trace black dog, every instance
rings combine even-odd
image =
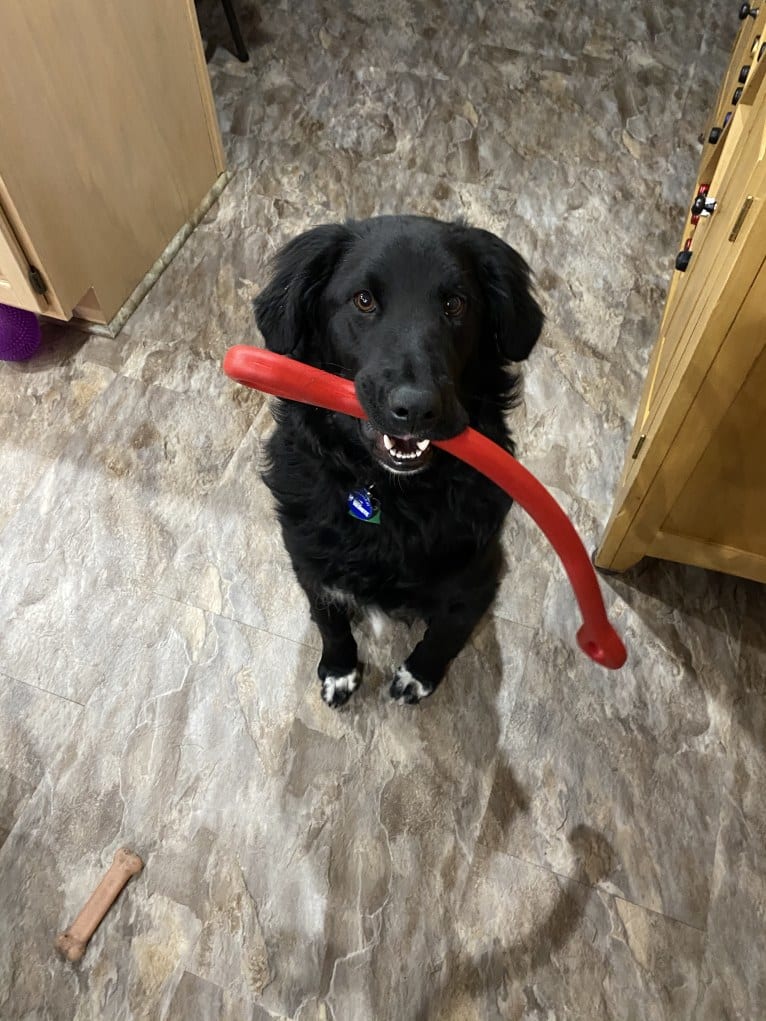
[[[494,599],[502,563],[498,534],[512,501],[492,482],[428,441],[453,437],[469,424],[512,452],[504,414],[513,403],[516,378],[506,365],[527,358],[540,333],[544,317],[530,290],[529,268],[517,252],[487,231],[421,217],[402,215],[317,227],[291,241],[276,256],[272,280],[255,302],[256,320],[269,348],[353,380],[368,422],[291,402],[280,403],[264,479],[276,498],[284,541],[322,637],[323,649],[318,669],[324,701],[333,708],[344,704],[360,683],[360,668],[349,618],[356,607],[376,607],[388,614],[426,620],[426,634],[392,679],[391,696],[411,704],[432,693]]]

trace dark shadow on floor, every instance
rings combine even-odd
[[[691,654],[688,643],[690,631],[699,647],[695,673],[703,673],[708,665],[716,666],[714,654],[717,640],[720,649],[720,635],[732,650],[732,668],[720,670],[724,689],[719,693],[729,705],[736,705],[743,697],[754,694],[766,695],[766,585],[717,572],[647,557],[630,571],[620,575],[600,575],[601,584],[611,589],[632,609],[651,632],[683,662],[691,666]],[[753,731],[751,736],[766,745],[766,735]]]
[[[593,894],[592,886],[608,876],[615,866],[614,852],[604,837],[593,829],[580,824],[568,835],[578,860],[578,869],[572,880],[561,880],[559,894],[546,916],[541,918],[535,930],[522,941],[503,943],[495,939],[490,949],[475,957],[463,958],[456,955],[445,962],[444,973],[448,976],[444,987],[418,1009],[413,1016],[415,1021],[438,1021],[446,1017],[457,1017],[456,1006],[468,996],[477,1006],[495,1001],[511,983],[529,983],[534,975],[550,961],[552,954],[564,947],[577,930],[584,916],[588,901]]]
[[[233,37],[226,18],[221,0],[196,0],[195,4],[205,51],[206,60],[210,60],[219,46],[235,56],[236,52]],[[261,20],[259,6],[248,0],[232,0],[232,4],[237,17],[244,41],[250,55],[250,60],[254,60],[254,50],[258,43],[263,41],[264,35],[260,28]]]

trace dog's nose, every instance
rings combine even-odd
[[[411,432],[425,430],[437,422],[442,412],[442,400],[438,391],[409,385],[403,385],[394,389],[389,396],[389,406],[393,420],[397,426]]]

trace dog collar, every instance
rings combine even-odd
[[[372,486],[367,487],[360,487],[349,492],[347,499],[347,508],[349,515],[361,522],[375,524],[379,524],[381,519],[381,512],[379,503],[372,493]]]

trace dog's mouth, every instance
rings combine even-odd
[[[372,453],[379,462],[391,472],[399,474],[411,474],[422,470],[429,464],[433,454],[433,447],[429,439],[417,439],[413,437],[398,437],[377,431],[368,426],[368,433],[372,441]]]

